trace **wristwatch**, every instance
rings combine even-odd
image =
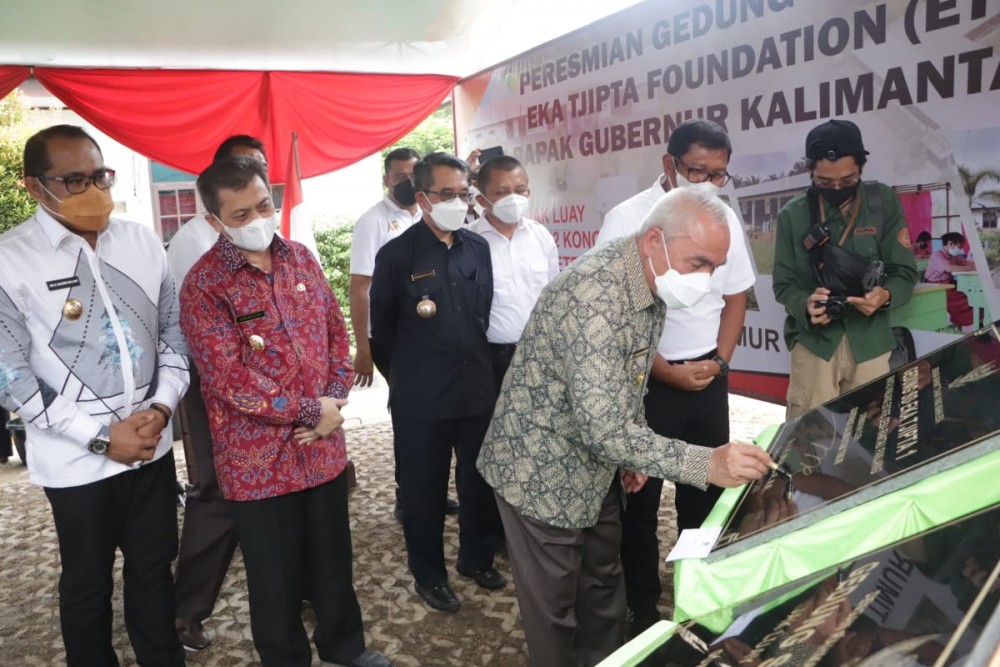
[[[716,355],[711,359],[715,362],[720,366],[720,371],[719,375],[723,376],[727,375],[730,369],[729,364],[721,355]]]
[[[98,455],[104,455],[106,452],[110,444],[110,427],[107,425],[102,425],[97,435],[88,443],[87,448],[91,453]]]

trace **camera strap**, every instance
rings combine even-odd
[[[843,248],[843,246],[854,227],[860,210],[861,202],[861,198],[856,196],[855,197],[849,221],[840,238],[837,245]],[[820,219],[825,218],[825,207],[821,197],[817,195],[813,195],[818,204],[818,214]]]
[[[810,231],[802,242],[804,247],[810,251],[823,245],[828,241],[829,236],[816,233],[822,225],[826,224],[824,203],[818,193],[811,191],[807,191],[807,198],[809,207],[811,226]],[[872,224],[876,227],[880,239],[883,231],[882,216],[881,195],[877,181],[862,182],[862,184]],[[843,246],[854,227],[861,208],[861,198],[856,196],[848,224],[841,236],[837,245]],[[816,242],[819,237],[823,240]]]
[[[835,293],[845,294],[854,291],[852,284],[861,277],[864,270],[860,263],[862,261],[843,247],[855,226],[861,206],[861,196],[856,196],[850,211],[848,223],[836,244],[830,243],[831,238],[826,213],[825,203],[817,192],[811,188],[807,195],[812,225],[802,243],[811,256],[815,280],[818,285],[831,289]]]

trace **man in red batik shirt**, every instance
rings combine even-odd
[[[343,315],[318,263],[304,246],[275,236],[277,222],[264,164],[251,158],[238,157],[211,165],[196,181],[210,223],[220,234],[219,240],[193,267],[183,283],[181,325],[201,375],[203,393],[213,435],[218,482],[234,517],[247,573],[253,639],[263,666],[311,665],[311,649],[300,615],[303,595],[311,600],[316,616],[315,644],[322,661],[365,667],[391,665],[385,657],[365,647],[361,613],[353,586],[351,541],[347,511],[346,449],[340,412],[354,378]]]

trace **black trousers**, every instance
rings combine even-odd
[[[174,627],[174,605],[170,564],[177,552],[176,481],[173,456],[167,455],[134,471],[124,472],[103,480],[80,486],[63,488],[44,488],[52,509],[59,545],[62,568],[59,583],[61,629],[69,667],[116,667],[120,664],[112,645],[112,616],[113,570],[117,548],[123,553],[124,605],[125,623],[138,663],[144,667],[185,665],[184,651]]]
[[[201,623],[211,615],[233,556],[237,542],[235,523],[218,486],[214,463],[213,444],[198,374],[192,364],[190,387],[180,406],[185,454],[189,480],[192,486],[187,495],[185,506],[185,515],[174,579],[174,592],[177,618]]]
[[[6,425],[10,418],[10,413],[6,410],[0,407],[0,458],[8,458],[13,455],[12,440],[12,434],[7,430]]]
[[[456,483],[460,505],[459,516],[459,560],[464,568],[479,569],[492,567],[494,538],[502,531],[493,492],[475,467],[483,439],[490,420],[490,415],[462,419],[434,420],[402,417],[393,412],[392,423],[398,446],[398,467],[403,497],[403,525],[410,571],[421,586],[435,586],[448,581],[444,560],[443,529],[452,449],[456,457]]]
[[[516,344],[495,344],[491,343],[490,347],[492,368],[496,391],[496,395],[499,396],[504,378],[511,363],[516,348]]]
[[[353,587],[352,550],[347,501],[347,475],[342,473],[334,480],[303,491],[261,500],[229,503],[235,520],[247,576],[252,636],[263,667],[308,667],[312,662],[311,648],[301,618],[301,603],[304,596],[311,601],[316,617],[316,627],[313,637],[320,659],[327,662],[348,663],[366,650],[360,607]]]
[[[627,603],[634,616],[633,631],[645,629],[659,618],[657,606],[661,593],[659,573],[660,561],[659,544],[656,536],[658,512],[663,480],[651,477],[639,492],[627,495],[625,509],[622,514],[623,533],[621,555],[625,578]],[[728,384],[726,376],[718,377],[702,391],[693,392],[678,390],[652,379],[648,382],[648,392],[645,398],[645,416],[650,428],[659,435],[680,439],[693,444],[716,447],[729,442]],[[715,486],[703,491],[689,485],[677,484],[675,499],[679,530],[700,527],[723,490]]]

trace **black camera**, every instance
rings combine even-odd
[[[863,296],[871,291],[877,286],[881,286],[885,280],[884,263],[878,259],[869,263],[860,280],[861,292],[856,296]],[[825,300],[815,302],[817,306],[826,308],[826,313],[831,320],[837,320],[844,317],[849,306],[847,296],[830,294]]]
[[[829,295],[826,300],[817,301],[815,306],[826,308],[826,313],[831,320],[837,320],[843,318],[846,313],[848,304],[846,296]]]
[[[882,286],[885,278],[884,263],[878,259],[870,263],[861,280],[863,294],[867,294],[877,286]]]

